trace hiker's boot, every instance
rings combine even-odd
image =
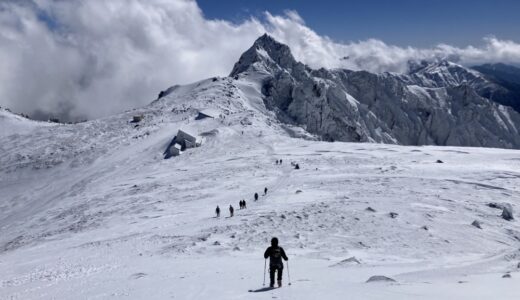
[[[270,284],[270,288],[274,288],[274,282],[271,282]]]
[[[276,282],[278,283],[278,287],[282,287],[282,282],[283,281],[279,280]]]

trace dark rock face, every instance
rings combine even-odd
[[[258,39],[250,49],[246,51],[235,65],[230,75],[237,78],[251,76],[260,77],[265,106],[274,112],[282,122],[299,125],[327,141],[377,142],[408,145],[439,145],[520,148],[520,114],[510,108],[499,105],[479,95],[477,89],[495,86],[476,72],[446,61],[418,67],[408,74],[374,74],[364,71],[312,69],[295,60],[287,46],[279,43],[265,34]]]

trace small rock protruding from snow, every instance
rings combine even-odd
[[[482,229],[481,224],[478,220],[474,220],[471,224],[473,226],[479,229]]]
[[[368,207],[364,210],[371,212],[376,212],[376,210],[371,207]]]
[[[501,208],[503,207],[499,204],[495,203],[488,203],[488,207],[493,208],[503,209]]]
[[[395,282],[397,281],[389,277],[380,275],[374,275],[376,276],[371,276],[366,282],[366,283],[375,282]]]
[[[355,257],[353,257],[355,256],[351,257],[340,262],[343,263],[350,263],[361,264],[359,260]]]
[[[340,267],[354,265],[358,265],[362,263],[357,259],[357,258],[353,256],[353,257],[348,258],[341,261],[335,264],[330,266],[331,267]]]
[[[397,216],[400,214],[393,212],[391,212],[390,211],[389,216],[394,219],[398,217]]]
[[[142,121],[144,117],[143,115],[136,115],[134,116],[133,117],[133,118],[131,122],[134,123],[138,123]]]
[[[505,274],[501,277],[504,278],[511,278],[511,274],[507,273],[508,274]]]
[[[430,230],[429,229],[428,226],[425,225],[420,228],[426,231]]]
[[[502,214],[502,218],[508,221],[510,221],[514,219],[513,214],[513,209],[511,205],[512,204],[505,203],[507,204],[503,204],[502,209],[503,209]]]
[[[437,160],[436,163],[445,163],[441,160]]]
[[[492,208],[502,209],[502,218],[508,221],[510,221],[514,219],[513,214],[513,209],[511,204],[507,203],[501,203],[503,204],[495,203],[489,203],[488,206]]]
[[[139,279],[144,277],[148,275],[147,274],[142,272],[138,272],[140,273],[135,273],[130,276],[131,279]]]

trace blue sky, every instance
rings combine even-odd
[[[483,37],[493,35],[501,39],[520,40],[520,0],[499,0],[495,1],[475,0],[433,0],[427,1],[415,0],[373,0],[353,1],[331,0],[308,1],[286,0],[227,0],[223,1],[207,0],[197,0],[206,17],[212,19],[216,18],[239,22],[252,16],[261,18],[264,10],[279,15],[285,10],[296,10],[308,26],[321,35],[326,35],[337,41],[353,41],[377,38],[387,43],[402,46],[428,47],[441,43],[447,43],[455,46],[480,45]]]

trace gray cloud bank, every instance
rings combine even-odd
[[[8,107],[15,111],[43,117],[53,115],[67,119],[96,118],[146,104],[153,100],[160,90],[172,85],[187,83],[213,76],[226,76],[242,52],[249,48],[257,37],[266,32],[290,46],[296,58],[314,67],[362,69],[374,72],[405,72],[408,60],[447,58],[463,64],[477,64],[489,62],[520,63],[520,43],[489,37],[483,39],[482,45],[460,48],[447,45],[439,45],[430,49],[392,46],[375,39],[345,43],[339,43],[318,34],[308,27],[296,12],[290,10],[283,15],[273,15],[267,12],[263,18],[251,18],[238,24],[220,20],[210,20],[205,17],[195,1],[187,0],[19,0],[15,1],[0,1],[0,106]]]

